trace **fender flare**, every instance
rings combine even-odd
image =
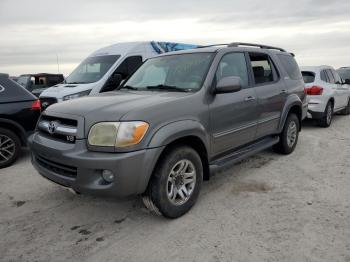
[[[301,112],[302,112],[303,108],[303,104],[299,97],[295,94],[288,97],[282,112],[281,119],[279,125],[279,129],[278,127],[279,132],[282,132],[284,125],[290,111],[293,106],[298,106]],[[303,116],[300,116],[300,125],[302,120],[301,117]]]
[[[0,124],[3,123],[7,124],[11,126],[12,126],[19,131],[19,135],[17,132],[16,135],[18,135],[23,145],[26,145],[26,132],[24,128],[19,124],[12,120],[3,118],[0,118]]]
[[[200,122],[193,120],[182,120],[173,122],[159,128],[154,134],[150,140],[148,144],[148,148],[153,148],[158,147],[165,146],[175,141],[175,140],[190,136],[194,136],[200,139],[206,148],[207,152],[209,152],[210,138],[204,127]]]

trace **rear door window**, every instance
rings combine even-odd
[[[311,83],[313,83],[315,80],[315,74],[314,72],[306,71],[302,71],[301,74],[302,72],[303,79],[306,84]]]
[[[252,70],[254,76],[255,84],[264,84],[273,82],[277,80],[278,76],[277,77],[277,72],[271,60],[267,54],[259,53],[251,53],[249,54],[251,65]]]
[[[335,84],[335,80],[333,75],[331,71],[332,70],[327,69],[325,70],[328,77],[329,83],[334,84]]]
[[[325,70],[322,70],[320,74],[321,80],[325,82],[329,82],[328,77]]]
[[[302,75],[298,65],[296,61],[293,56],[290,55],[280,54],[278,55],[277,55],[287,73],[290,78],[294,80],[298,80],[302,78]]]

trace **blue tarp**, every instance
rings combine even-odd
[[[190,49],[198,48],[200,46],[198,45],[186,44],[170,42],[157,42],[153,41],[152,40],[151,45],[155,51],[159,54],[161,54],[167,52],[183,50]]]

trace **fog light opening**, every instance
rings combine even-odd
[[[103,170],[102,172],[102,176],[105,181],[109,183],[112,183],[114,181],[115,177],[115,176],[112,171],[108,170]]]

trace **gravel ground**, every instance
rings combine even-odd
[[[350,261],[350,116],[337,116],[331,128],[327,129],[315,127],[309,122],[305,123],[296,151],[291,156],[280,156],[269,150],[252,157],[217,175],[203,185],[202,192],[196,206],[185,216],[176,220],[169,220],[151,215],[143,208],[140,199],[136,198],[125,200],[106,199],[80,195],[74,195],[68,191],[47,181],[36,173],[30,164],[28,151],[13,167],[0,170],[0,261],[153,261],[328,261]]]

